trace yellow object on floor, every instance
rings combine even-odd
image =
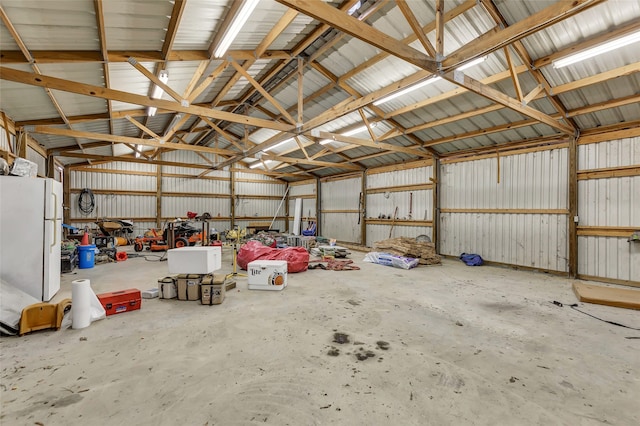
[[[57,304],[43,303],[38,303],[25,307],[22,312],[21,317],[19,331],[20,336],[33,331],[55,328],[56,330],[60,328],[64,314],[66,308],[71,306],[71,299],[65,299]]]

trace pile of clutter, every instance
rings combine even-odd
[[[396,255],[418,259],[419,264],[424,265],[430,265],[441,264],[441,257],[436,252],[434,243],[428,242],[420,242],[414,238],[404,237],[400,237],[379,241],[374,243],[374,249]]]

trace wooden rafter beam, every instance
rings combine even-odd
[[[321,131],[319,132],[311,132],[310,137],[314,136],[323,139],[328,139],[340,142],[384,150],[395,152],[399,152],[420,157],[432,157],[431,153],[408,147],[401,146],[380,142],[375,142],[370,140],[352,137],[328,132]]]
[[[445,21],[444,10],[444,0],[435,0],[436,8],[435,12],[436,16],[435,23],[436,21],[436,56],[438,60],[442,59],[444,55],[444,25]]]
[[[129,57],[135,57],[143,62],[162,62],[166,61],[173,62],[211,60],[206,51],[196,50],[171,50],[164,60],[161,51],[151,51],[139,50],[123,51],[109,50],[108,55],[108,62],[113,63],[127,62]],[[32,50],[31,54],[36,62],[41,64],[50,63],[80,63],[103,62],[101,51],[55,50]],[[278,50],[267,50],[260,56],[256,58],[254,51],[246,50],[232,50],[224,54],[238,61],[251,59],[270,60],[274,59],[281,60],[289,60],[294,57],[290,52]],[[0,61],[5,64],[14,63],[29,63],[19,50],[2,50],[0,54]]]
[[[164,60],[167,60],[170,51],[172,50],[174,41],[177,34],[178,26],[181,20],[182,15],[186,4],[186,0],[175,0],[172,11],[171,16],[165,37],[161,53]]]
[[[164,109],[195,115],[201,115],[211,118],[234,122],[251,126],[262,127],[283,131],[293,130],[292,126],[252,117],[191,105],[186,107],[177,102],[158,99],[151,99],[147,97],[130,93],[52,77],[24,72],[0,66],[0,79],[36,86],[44,87],[78,94],[147,106],[153,106]]]
[[[80,158],[99,161],[110,162],[117,161],[147,164],[154,164],[166,166],[185,167],[201,169],[206,169],[212,167],[208,164],[187,163],[166,161],[160,160],[149,160],[142,158],[136,158],[130,155],[124,156],[108,156],[93,154],[80,153],[74,152],[63,151],[61,152],[57,152],[53,155],[60,157]]]
[[[434,72],[437,71],[437,67],[433,59],[421,52],[403,43],[403,42],[393,38],[374,28],[323,2],[314,2],[306,0],[276,0],[280,3],[286,6],[329,25],[392,55],[404,60],[420,68]]]
[[[436,50],[429,40],[421,25],[419,23],[406,0],[397,0],[396,3],[398,7],[414,32],[416,36],[424,48],[428,55],[434,58],[436,57]]]
[[[446,57],[442,64],[444,69],[453,68],[478,57],[483,56],[495,51],[581,12],[607,0],[574,0],[572,1],[560,1],[520,21],[501,30],[488,32],[478,38],[472,43],[467,44]]]
[[[170,148],[179,150],[183,150],[199,152],[206,152],[215,154],[230,155],[238,154],[237,152],[225,149],[212,148],[208,147],[168,142],[163,143],[152,139],[146,139],[124,136],[102,134],[98,133],[56,128],[43,126],[36,126],[26,130],[31,133],[65,136],[103,141],[109,141],[119,143],[126,143],[161,148]]]
[[[443,75],[443,78],[453,83],[461,86],[477,94],[504,106],[526,116],[534,119],[566,134],[572,135],[575,131],[574,127],[557,120],[510,97],[501,92],[470,77],[459,71],[453,71]]]
[[[345,163],[341,163],[325,162],[314,160],[309,160],[285,156],[271,155],[263,155],[261,160],[270,160],[275,161],[284,162],[290,165],[302,164],[303,165],[312,165],[329,167],[342,168],[347,170],[360,171],[364,169],[359,166],[351,164]]]
[[[100,47],[100,50],[103,62],[102,66],[103,70],[103,75],[106,88],[110,88],[110,77],[108,57],[108,50],[106,40],[106,32],[104,20],[103,0],[94,0],[94,7]],[[111,101],[107,99],[107,108],[109,119],[109,125],[110,133],[115,134],[112,115],[113,110]],[[112,154],[114,154],[112,147]]]

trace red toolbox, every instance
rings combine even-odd
[[[140,309],[141,305],[141,292],[137,289],[128,289],[124,290],[99,294],[97,296],[105,310],[107,316],[134,310]]]

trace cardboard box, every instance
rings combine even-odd
[[[177,297],[177,276],[168,276],[158,280],[158,290],[160,299],[172,299]]]
[[[177,296],[178,300],[187,300],[191,301],[196,300],[200,300],[200,283],[203,275],[195,274],[182,274],[177,276]]]
[[[220,275],[208,274],[203,277],[200,287],[201,291],[201,304],[206,305],[221,304],[225,298],[226,288],[224,275]]]
[[[221,260],[222,254],[221,247],[201,246],[195,246],[191,247],[185,247],[168,250],[168,268],[170,273],[175,274],[208,274],[221,269]]]
[[[141,292],[137,289],[129,289],[120,291],[98,294],[97,296],[105,310],[107,316],[111,315],[139,309],[141,308]]]
[[[248,289],[265,290],[274,290],[278,291],[284,289],[287,285],[287,261],[267,260],[258,260],[249,263],[247,267],[248,281]]]

